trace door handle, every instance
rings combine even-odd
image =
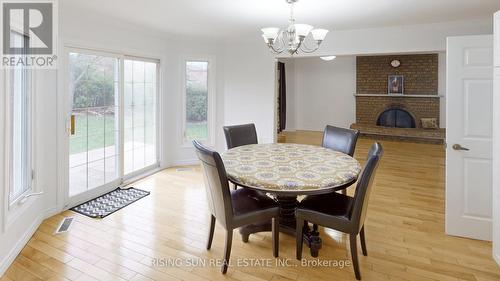
[[[460,144],[455,144],[451,147],[455,150],[468,151],[469,151],[469,149],[461,146]]]
[[[76,119],[75,121],[75,116],[76,115],[72,114],[70,120],[70,134],[73,135],[75,134],[76,124],[75,125]]]

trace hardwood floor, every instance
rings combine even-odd
[[[151,195],[102,220],[94,220],[69,211],[45,220],[36,233],[1,280],[228,280],[355,280],[352,267],[303,267],[295,258],[295,239],[282,233],[280,237],[280,259],[291,266],[241,266],[245,258],[269,259],[273,262],[270,233],[251,235],[249,243],[243,243],[236,231],[231,258],[233,263],[224,277],[217,266],[154,266],[152,260],[156,258],[174,263],[184,261],[194,263],[211,259],[219,259],[223,256],[224,232],[220,227],[216,228],[212,250],[206,251],[205,246],[209,223],[201,172],[196,166],[191,170],[167,169],[134,184],[135,187],[151,190]],[[368,210],[368,215],[365,227],[368,253],[367,257],[359,255],[363,280],[454,280],[500,281],[500,269],[491,257],[491,243],[448,236],[444,232],[444,149],[442,145],[419,144],[382,141],[385,151],[376,179]],[[324,244],[319,256],[320,260],[349,260],[348,237],[332,230],[320,229]],[[314,132],[298,132],[285,135],[287,142],[319,144],[321,134]],[[73,216],[77,219],[67,234],[53,235],[54,230],[64,216]],[[373,140],[360,138],[355,158],[363,161]],[[315,261],[304,248],[304,258],[309,261]],[[239,258],[240,266],[236,264]]]

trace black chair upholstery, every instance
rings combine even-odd
[[[341,152],[346,154],[352,157],[354,154],[357,142],[359,135],[359,131],[327,125],[324,130],[323,137],[322,146],[326,148]],[[340,188],[342,194],[347,194],[346,189],[352,184],[348,184]]]
[[[255,126],[252,122],[251,124],[246,124],[230,126],[224,126],[223,128],[226,140],[227,148],[229,149],[240,146],[251,144],[257,144],[258,142],[256,130]],[[237,185],[234,183],[234,189],[237,190]]]
[[[359,135],[359,131],[327,125],[325,128],[323,136],[322,146],[330,149],[344,153],[348,155],[353,156],[355,151],[357,140]]]
[[[254,124],[242,124],[244,125],[224,126],[223,128],[225,136],[228,149],[244,145],[253,144],[257,144],[258,142],[257,136],[256,129]]]
[[[211,221],[207,245],[207,249],[211,249],[216,219],[226,230],[226,241],[222,273],[226,274],[229,263],[233,234],[233,230],[239,227],[250,224],[272,220],[273,250],[274,256],[277,257],[279,248],[279,208],[276,202],[264,194],[248,189],[230,190],[225,168],[220,155],[216,152],[205,147],[197,141],[193,141],[198,157],[201,162],[203,170],[208,204],[211,215]]]
[[[311,196],[304,199],[299,205],[296,211],[297,222],[296,229],[297,233],[302,233],[305,222],[311,222],[346,233],[350,235],[350,245],[352,261],[356,279],[361,280],[357,255],[357,235],[360,235],[362,251],[365,256],[367,255],[364,228],[364,223],[366,215],[370,193],[371,193],[373,180],[380,160],[383,154],[383,147],[378,143],[374,143],[371,148],[361,176],[358,181],[354,197],[349,196],[337,193],[332,193],[322,196]],[[300,261],[302,254],[302,248],[303,240],[301,235],[297,235],[297,251],[296,256]]]

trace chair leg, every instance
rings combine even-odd
[[[214,232],[216,219],[212,214],[211,217],[211,223],[210,225],[208,238],[207,245],[207,250],[210,250],[212,244]]]
[[[226,236],[226,240],[224,253],[224,257],[223,264],[221,270],[223,274],[226,274],[229,264],[230,257],[231,251],[233,234],[233,230],[231,229],[232,230],[227,230]]]
[[[361,242],[362,252],[364,256],[367,256],[367,252],[365,238],[364,225],[361,229],[360,234],[360,238]]]
[[[233,189],[236,190],[237,190],[238,186],[237,185],[233,183]]]
[[[318,233],[319,226],[317,224],[313,224],[313,231],[312,229],[313,233]]]
[[[296,224],[296,256],[297,260],[301,260],[302,258],[303,238],[303,232],[304,224],[304,220],[300,219],[297,219]]]
[[[279,226],[279,217],[276,217],[272,219],[272,235],[273,251],[273,255],[274,257],[278,257],[279,255],[279,231],[280,233]]]
[[[341,194],[346,195],[347,195],[347,189],[342,189],[341,192]]]
[[[357,250],[357,235],[355,234],[351,234],[350,237],[350,244],[351,256],[356,279],[359,280],[361,280],[361,278],[358,261]]]

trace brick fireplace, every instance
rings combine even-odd
[[[422,128],[422,118],[435,118],[438,125],[440,116],[440,98],[438,94],[438,54],[417,54],[411,55],[369,56],[357,56],[357,78],[356,84],[357,88],[356,99],[356,123],[351,126],[360,130],[362,134],[370,136],[389,137],[400,139],[421,141],[440,142],[444,139],[444,130],[440,129],[431,130]],[[404,95],[388,95],[388,75],[404,75]],[[398,114],[402,116],[408,114],[405,118],[414,121],[413,128],[406,128],[407,122],[399,121],[380,123],[381,114],[394,108],[399,113],[389,113],[396,115],[382,116],[386,119],[397,118]],[[392,60],[398,60],[402,64],[398,67],[390,66]],[[383,123],[387,126],[379,126]]]

